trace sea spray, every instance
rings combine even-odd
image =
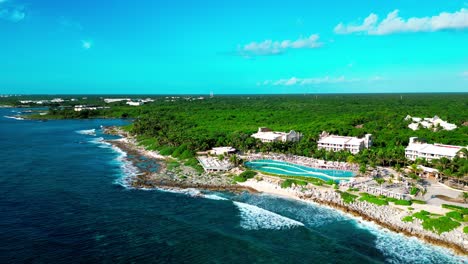
[[[285,217],[261,208],[256,206],[240,202],[232,202],[239,208],[241,219],[240,226],[245,229],[251,230],[268,229],[278,230],[291,228],[299,226],[304,226],[304,224],[295,220]]]
[[[85,130],[81,130],[75,131],[76,133],[84,135],[88,135],[95,136],[96,134],[96,130],[94,129],[89,129]]]
[[[372,233],[376,238],[375,243],[375,247],[381,251],[387,258],[386,262],[391,263],[464,263],[468,263],[468,258],[461,257],[453,254],[449,255],[446,249],[424,243],[418,239],[413,237],[407,237],[401,234],[395,233],[381,227],[371,222],[363,221],[355,221],[355,225]]]

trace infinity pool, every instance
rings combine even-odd
[[[343,180],[348,180],[354,176],[353,171],[335,170],[319,169],[290,163],[281,161],[271,160],[253,160],[255,161],[246,162],[245,166],[253,170],[269,173],[281,175],[294,176],[300,176],[313,177],[321,179],[326,181],[331,179],[340,181]]]

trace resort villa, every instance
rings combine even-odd
[[[292,129],[289,133],[283,132],[272,131],[268,128],[264,127],[260,127],[257,133],[251,135],[251,137],[258,139],[262,142],[266,143],[269,142],[286,142],[291,141],[293,142],[298,141],[301,139],[302,135],[301,133],[296,132]]]
[[[362,138],[343,136],[331,135],[327,132],[323,131],[320,136],[318,143],[318,149],[324,149],[328,151],[349,151],[353,154],[357,154],[360,151],[365,148],[369,148],[372,144],[372,134],[367,134]]]
[[[405,154],[406,158],[413,161],[419,158],[424,158],[429,161],[433,159],[439,159],[443,157],[450,159],[453,159],[455,156],[460,155],[460,150],[466,147],[459,146],[438,144],[431,144],[425,143],[421,141],[416,137],[411,137],[409,141],[409,145],[405,148]]]
[[[407,121],[412,121],[412,123],[408,125],[409,128],[413,130],[417,130],[421,127],[428,129],[432,129],[434,130],[438,127],[442,128],[444,130],[453,130],[457,128],[457,126],[441,119],[437,115],[432,118],[425,118],[413,117],[409,115],[407,115],[404,120]]]

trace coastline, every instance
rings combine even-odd
[[[351,204],[347,204],[342,201],[338,193],[331,189],[313,187],[307,191],[303,192],[297,187],[293,187],[284,189],[279,186],[279,182],[275,182],[276,179],[267,176],[261,181],[256,181],[254,178],[239,184],[253,188],[260,192],[305,202],[310,202],[337,209],[346,214],[368,222],[372,222],[383,228],[410,237],[415,237],[427,243],[448,248],[460,255],[468,256],[468,245],[465,234],[459,234],[466,238],[455,239],[457,234],[452,234],[454,231],[449,232],[439,235],[423,229],[420,224],[402,222],[400,216],[404,215],[403,211],[400,212],[395,208],[391,206],[379,206],[364,202],[355,202]]]
[[[300,187],[281,188],[280,179],[273,176],[261,175],[263,180],[259,181],[251,179],[243,183],[234,183],[222,175],[218,178],[212,177],[205,173],[203,177],[190,177],[195,175],[192,168],[182,165],[179,172],[171,171],[165,163],[169,158],[161,155],[155,151],[150,151],[139,145],[134,137],[118,128],[104,128],[105,133],[119,135],[121,139],[106,141],[125,152],[133,155],[137,154],[160,162],[161,166],[157,172],[142,172],[130,181],[130,186],[134,188],[148,189],[157,188],[169,190],[180,190],[192,188],[213,191],[266,193],[306,202],[311,202],[336,209],[351,216],[360,218],[365,221],[372,222],[383,228],[411,237],[415,237],[427,243],[448,248],[460,255],[468,256],[468,235],[456,229],[439,235],[423,229],[418,219],[413,223],[404,222],[400,219],[408,213],[403,209],[393,206],[379,206],[365,202],[356,201],[350,204],[344,203],[339,194],[333,189],[310,185],[306,188]],[[185,173],[188,173],[189,177],[179,177]]]

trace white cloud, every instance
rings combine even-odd
[[[91,48],[92,48],[93,44],[91,41],[83,40],[82,41],[82,47],[87,50]]]
[[[0,19],[2,19],[13,22],[18,22],[24,19],[26,15],[22,8],[7,7],[1,8],[0,6]]]
[[[275,55],[283,53],[289,49],[308,49],[319,48],[322,44],[318,40],[320,35],[313,34],[306,38],[301,37],[296,40],[286,40],[278,41],[266,40],[262,42],[252,42],[243,46],[240,50],[240,54],[244,56],[248,56]]]
[[[343,76],[338,77],[334,77],[324,76],[326,77],[308,78],[302,78],[292,77],[288,79],[280,79],[275,81],[269,80],[264,81],[257,84],[257,85],[270,86],[288,86],[303,85],[326,84],[348,83],[359,82],[368,82],[381,81],[386,79],[379,76],[375,76],[370,78],[365,79],[357,78],[352,78],[350,79]]]
[[[443,12],[438,15],[430,17],[412,17],[405,20],[405,19],[399,16],[399,10],[395,10],[387,15],[380,23],[377,15],[372,13],[360,24],[355,25],[351,24],[347,25],[340,23],[334,28],[334,32],[338,34],[348,34],[361,32],[371,35],[385,35],[403,32],[430,32],[442,30],[453,30],[468,29],[468,9],[462,8],[460,10],[453,13]]]

